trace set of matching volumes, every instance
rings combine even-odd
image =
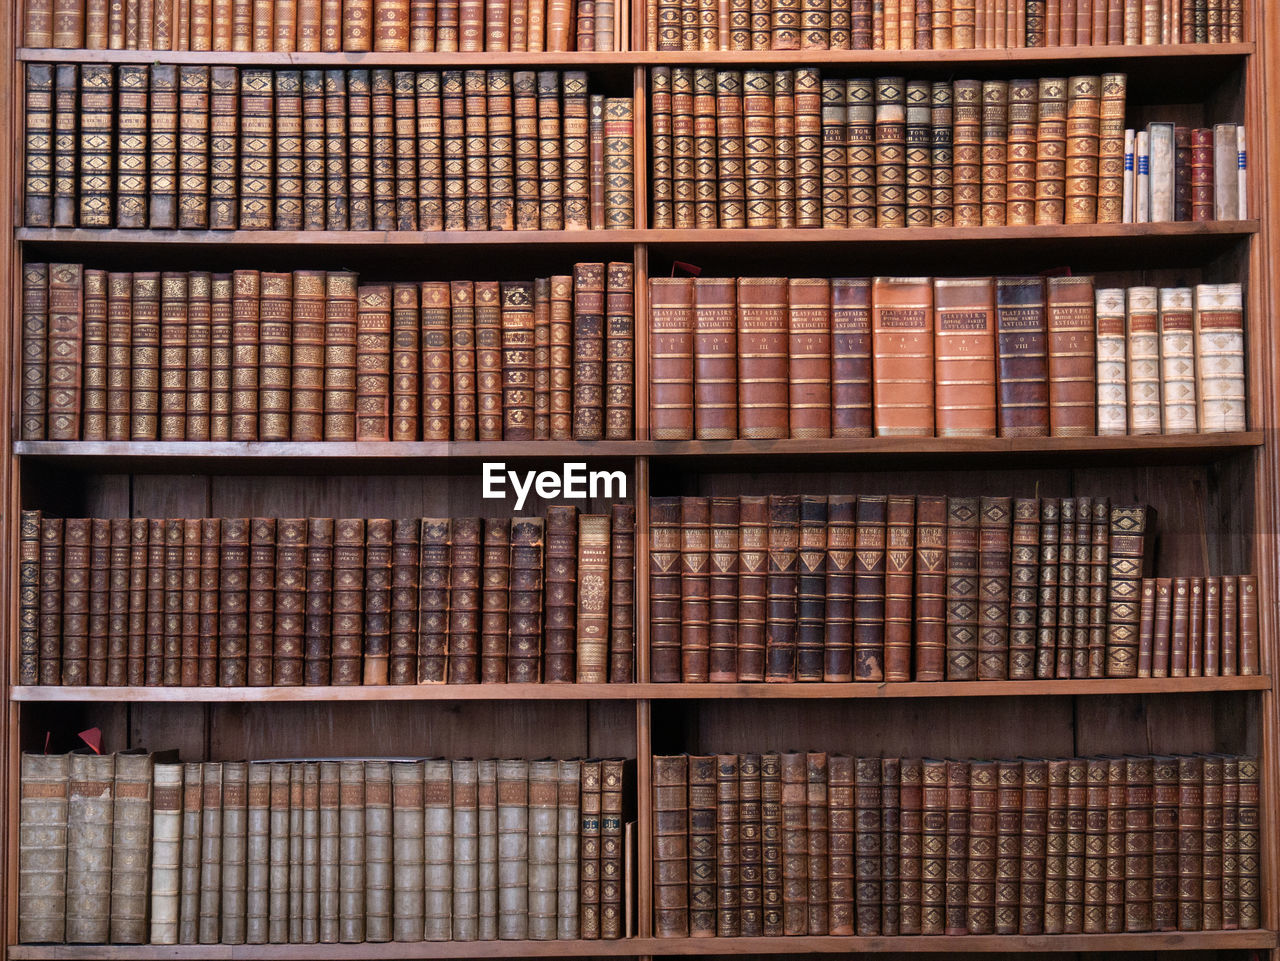
[[[24,43],[28,48],[268,52],[355,52],[610,51],[627,49],[630,5],[610,0],[141,0],[131,3],[112,3],[107,0],[24,0]]]
[[[1112,506],[1106,497],[1031,498],[912,495],[773,495],[651,498],[650,502],[650,665],[654,682],[805,682],[1077,679],[1140,676],[1145,657],[1149,676],[1152,624],[1143,590],[1155,538],[1153,509],[1145,506]],[[1223,595],[1214,612],[1214,664],[1224,673],[1260,673],[1256,577],[1218,577]],[[1199,644],[1211,628],[1188,627],[1188,598],[1182,597],[1177,622],[1184,662],[1192,629]],[[1164,603],[1163,630],[1168,635],[1170,606]]]
[[[1256,757],[1221,754],[964,760],[847,756],[819,752],[656,756],[653,760],[655,822],[654,925],[657,937],[976,935],[1022,935],[1254,929],[1260,928],[1260,766]]]
[[[646,0],[648,48],[659,51],[770,50],[816,49],[857,50],[1002,49],[1068,46],[1137,45],[1243,42],[1243,0],[881,0],[719,0]]]
[[[30,227],[286,230],[576,230],[634,227],[633,101],[591,93],[584,71],[492,69],[425,71],[379,69],[281,70],[233,66],[68,64],[27,64],[25,222]]]
[[[1231,123],[1217,124],[1210,128],[1194,128],[1162,122],[1152,122],[1143,130],[1126,129],[1125,134],[1125,185],[1123,222],[1130,223],[1248,219],[1247,155],[1244,125]]]
[[[1193,287],[1096,288],[1092,276],[1015,276],[964,278],[650,278],[650,437],[657,440],[810,438],[883,436],[1014,437],[1215,432],[1246,430],[1243,309],[1241,284],[1200,284]]]
[[[384,519],[342,518],[51,518],[33,510],[21,513],[19,684],[78,686],[262,686],[591,682],[630,682],[634,663],[634,506],[616,503],[608,515],[579,514],[575,506],[548,505],[545,517]]]
[[[21,436],[26,440],[349,441],[599,440],[633,438],[633,267],[623,262],[574,264],[573,273],[528,281],[444,281],[362,284],[353,272],[109,272],[72,264],[29,263],[24,266]]]
[[[613,939],[624,937],[624,846],[634,765],[622,760],[360,760],[170,763],[161,755],[127,753],[22,754],[19,815],[18,942],[88,944],[250,944]]]
[[[833,79],[814,66],[783,70],[718,70],[708,67],[655,67],[651,70],[653,226],[660,228],[788,228],[1008,226],[1123,222],[1126,178],[1125,145],[1126,74],[1033,80],[910,80],[900,77]],[[1215,174],[1231,178],[1230,194],[1238,193],[1235,164]],[[1239,212],[1223,210],[1229,220]]]
[[[1144,578],[1141,584],[1140,621],[1136,677],[1210,677],[1260,673],[1257,646],[1257,579],[1251,576]]]

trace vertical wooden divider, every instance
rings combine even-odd
[[[24,106],[25,82],[16,57],[21,3],[6,3],[6,15],[0,19],[0,76],[8,78],[9,89],[0,102],[0,119],[8,136],[8,149],[0,150],[0,184],[9,185],[5,202],[0,205],[0,234],[8,252],[4,265],[3,293],[8,320],[0,334],[0,357],[8,357],[3,394],[9,405],[0,428],[0,443],[3,447],[0,486],[3,496],[0,539],[6,553],[6,562],[0,565],[0,602],[5,605],[0,623],[6,649],[0,663],[0,796],[4,801],[4,837],[0,839],[0,864],[4,869],[0,882],[0,904],[4,912],[0,957],[8,957],[7,945],[17,941],[17,899],[20,766],[19,707],[10,700],[11,686],[16,682],[18,658],[17,566],[20,510],[20,469],[11,452],[19,418],[21,389],[21,349],[20,345],[22,260],[20,246],[12,240],[22,201],[20,169],[24,160],[25,131]]]

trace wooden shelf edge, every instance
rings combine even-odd
[[[870,683],[735,683],[515,684],[256,687],[115,687],[11,686],[10,699],[16,702],[59,703],[79,702],[184,703],[252,702],[519,701],[606,700],[799,700],[904,699],[946,697],[1000,697],[1209,693],[1271,690],[1269,675],[1199,678],[1088,679],[1028,681],[965,681]]]
[[[375,442],[20,441],[13,442],[13,453],[21,458],[118,458],[157,459],[186,458],[410,460],[414,459],[612,457],[645,456],[666,459],[694,459],[706,457],[828,455],[996,455],[1038,453],[1064,453],[1193,451],[1216,452],[1262,447],[1265,431],[1167,435],[1019,438],[942,438],[896,437],[712,441],[589,441]]]
[[[445,959],[596,956],[673,956],[719,954],[770,954],[783,955],[876,952],[951,954],[956,953],[1054,953],[1107,951],[1128,952],[1273,949],[1277,944],[1277,934],[1271,930],[1123,934],[1023,936],[1019,935],[850,937],[820,936],[762,938],[639,938],[610,941],[508,941],[266,945],[110,945],[10,945],[6,956],[14,961],[176,961],[202,959],[237,961],[289,959],[327,961],[375,959]]]
[[[938,63],[988,65],[1006,63],[1107,60],[1133,61],[1240,57],[1253,54],[1257,48],[1253,42],[1213,44],[1115,45],[996,49],[890,50],[701,51],[481,52],[253,52],[18,48],[17,59],[22,62],[245,64],[259,66],[341,65],[443,67],[471,65],[515,66],[526,65],[627,66],[697,64],[889,64]]]
[[[253,246],[307,245],[418,246],[427,244],[468,246],[650,244],[668,245],[813,243],[884,244],[888,243],[935,244],[968,241],[1026,242],[1071,241],[1094,242],[1120,239],[1247,236],[1259,231],[1258,220],[1182,222],[1135,224],[1069,224],[1043,226],[891,228],[807,229],[794,228],[648,229],[563,231],[292,231],[261,230],[166,230],[21,227],[15,230],[16,240],[28,242],[91,244],[186,245],[215,244]]]

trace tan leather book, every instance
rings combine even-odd
[[[576,651],[576,678],[579,683],[605,683],[608,679],[610,517],[606,515],[581,515],[578,520]]]
[[[501,440],[503,436],[502,353],[502,312],[498,282],[474,282],[475,312],[475,348],[477,427],[477,440]]]
[[[929,278],[902,278],[876,277],[872,283],[872,336],[875,413],[875,432],[877,436],[932,436],[934,432],[934,347],[933,288]]]
[[[1049,277],[1046,286],[1049,358],[1050,426],[1052,436],[1089,436],[1095,432],[1095,404],[1094,293],[1092,276]]]
[[[996,343],[994,289],[991,277],[974,278],[938,278],[934,280],[935,340],[935,422],[938,436],[996,437],[995,347]]]
[[[694,282],[692,278],[650,278],[650,438],[657,440],[691,440],[694,435]],[[553,419],[554,415],[554,382],[553,378]]]
[[[299,270],[292,274],[292,301],[290,409],[289,439],[300,441],[318,441],[324,439],[324,382],[326,367],[325,321],[326,277],[323,271]]]
[[[291,387],[292,373],[293,279],[290,273],[264,272],[261,276],[261,292],[259,314],[259,374],[257,410],[258,416],[257,439],[267,441],[290,440]]]
[[[500,291],[502,306],[502,399],[503,419],[502,438],[509,440],[534,440],[534,342],[535,338],[532,283],[524,282],[502,282]]]
[[[354,441],[356,432],[357,379],[357,278],[353,272],[330,272],[326,275],[324,405],[324,440]]]
[[[260,339],[261,273],[255,270],[238,270],[233,273],[232,358],[230,396],[230,439],[238,441],[253,441],[258,439],[258,391],[260,379]],[[137,332],[135,328],[135,352],[138,343]],[[135,392],[135,429],[137,424]]]
[[[789,381],[790,436],[799,438],[832,437],[832,337],[831,282],[825,279],[792,279],[788,281]]]
[[[549,348],[548,357],[549,381],[549,433],[552,440],[572,439],[573,423],[573,368],[572,364],[574,280],[572,276],[558,275],[550,278]]]
[[[735,439],[738,433],[737,284],[733,278],[699,278],[693,280],[694,306],[693,341],[694,353],[692,397],[693,401],[694,434],[699,440]]]
[[[422,440],[450,440],[452,436],[451,412],[452,402],[451,374],[452,364],[452,343],[450,295],[450,285],[446,282],[427,282],[420,285],[421,363],[421,392]]]
[[[779,438],[788,436],[789,426],[788,302],[787,281],[783,278],[738,278],[739,425],[739,436],[746,438]]]

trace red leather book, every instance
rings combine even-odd
[[[709,568],[710,526],[708,498],[703,497],[682,497],[680,511],[681,535],[680,574],[681,596],[680,607],[681,629],[681,680],[685,682],[706,682],[709,678]]]
[[[832,436],[832,330],[830,281],[823,279],[790,279],[788,285],[790,437],[815,438]]]
[[[855,517],[856,498],[851,495],[830,495],[827,499],[826,532],[825,590],[826,596],[823,681],[847,682],[853,680],[853,633]]]
[[[766,592],[767,604],[765,670],[765,681],[787,681],[795,679],[795,663],[797,564],[799,538],[799,497],[795,495],[770,495],[768,499],[768,550]]]
[[[997,764],[994,882],[994,912],[993,931],[997,934],[1016,934],[1019,929],[1021,858],[1022,763],[1015,760],[1001,760]]]
[[[1238,674],[1243,675],[1255,675],[1260,673],[1258,619],[1258,588],[1256,575],[1239,575],[1238,580],[1237,610],[1238,660]]]
[[[691,440],[694,435],[693,393],[694,389],[694,281],[690,278],[650,278],[650,438],[657,440]]]
[[[1205,577],[1204,582],[1204,619],[1202,635],[1202,649],[1201,662],[1202,676],[1217,676],[1219,672],[1220,652],[1221,606],[1221,577]]]
[[[738,435],[738,372],[736,282],[733,278],[699,278],[692,281],[694,301],[693,324],[693,382],[692,387],[694,434],[698,439],[735,439]],[[658,323],[655,315],[655,338]]]
[[[737,680],[742,681],[764,681],[765,675],[767,638],[768,576],[770,538],[768,502],[764,496],[748,496],[739,497],[738,611],[737,615],[738,647]]]
[[[831,401],[832,437],[866,437],[872,434],[871,303],[871,281],[867,278],[836,278],[831,281]]]
[[[929,279],[876,277],[872,285],[872,330],[875,412],[875,431],[877,436],[932,436],[934,432],[934,352],[933,289]]]
[[[739,436],[752,439],[787,437],[789,428],[787,282],[782,278],[739,278],[738,283],[738,422]]]
[[[650,679],[656,682],[676,682],[680,680],[680,574],[682,567],[680,548],[680,503],[678,498],[655,497],[650,500],[649,598],[650,602]]]
[[[738,497],[711,497],[710,501],[709,582],[709,681],[715,683],[738,681],[738,651],[739,501]]]
[[[824,676],[824,649],[826,609],[827,516],[827,497],[806,495],[800,497],[800,524],[797,574],[796,681],[822,681]]]
[[[1049,368],[1050,429],[1052,436],[1081,436],[1094,434],[1095,428],[1095,408],[1094,291],[1092,278],[1087,276],[1048,278],[1046,292]]]
[[[1187,646],[1187,676],[1194,677],[1203,676],[1203,637],[1204,615],[1204,577],[1189,578],[1189,591],[1190,595]],[[1105,629],[1103,636],[1105,642]]]
[[[939,278],[934,280],[935,344],[935,419],[938,436],[996,436],[995,375],[995,326],[994,293],[991,277],[979,278]]]

